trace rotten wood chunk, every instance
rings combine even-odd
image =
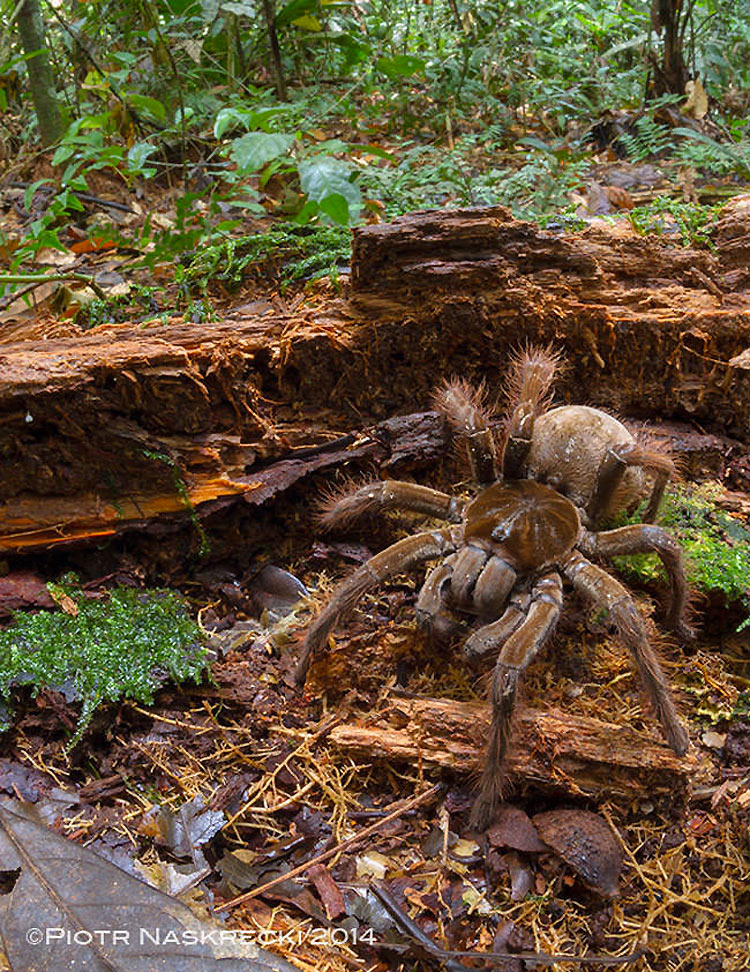
[[[527,708],[517,714],[514,727],[514,746],[509,759],[510,776],[520,785],[570,794],[625,801],[669,797],[678,803],[687,799],[694,762],[690,757],[677,757],[669,748],[627,727],[555,710],[545,711]],[[381,724],[341,725],[334,728],[329,737],[334,744],[358,758],[403,762],[473,774],[481,767],[489,724],[489,707],[485,704],[426,698],[410,699],[392,698]]]
[[[294,303],[289,310],[245,309],[214,322],[113,324],[34,342],[0,338],[0,509],[0,549],[13,552],[64,543],[97,542],[154,521],[186,523],[246,500],[250,511],[279,497],[313,471],[365,463],[408,471],[440,455],[441,436],[428,409],[435,386],[451,374],[488,382],[490,393],[499,394],[511,351],[529,341],[555,343],[571,365],[557,390],[562,400],[586,402],[639,418],[695,419],[711,434],[734,436],[745,450],[750,439],[750,376],[745,353],[750,346],[750,273],[747,269],[750,196],[729,203],[716,230],[717,252],[679,247],[670,239],[640,236],[625,222],[569,234],[518,221],[502,208],[419,213],[355,231],[351,293],[345,298]],[[257,513],[243,543],[263,543],[269,517]]]

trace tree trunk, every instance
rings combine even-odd
[[[688,79],[688,72],[684,59],[685,18],[690,16],[692,5],[687,4],[687,13],[681,2],[674,0],[654,0],[652,7],[652,22],[657,32],[663,33],[663,48],[660,62],[655,55],[651,58],[654,71],[654,93],[658,96],[666,94],[685,94],[685,86]]]
[[[278,98],[283,101],[287,99],[286,83],[284,75],[279,42],[275,24],[275,13],[273,0],[263,0],[263,10],[270,50],[272,67]]]
[[[47,146],[59,140],[65,130],[56,94],[54,75],[50,63],[39,0],[23,0],[18,13],[17,22],[23,48],[27,55],[38,52],[26,60],[32,97],[37,117],[42,142]]]

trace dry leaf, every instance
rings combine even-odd
[[[0,941],[12,972],[55,972],[73,968],[92,972],[299,972],[291,964],[218,926],[198,919],[184,904],[147,885],[91,851],[60,836],[35,820],[33,806],[4,800],[0,804],[0,856],[4,893],[0,893]]]
[[[685,87],[685,92],[688,98],[682,108],[683,113],[696,119],[700,119],[704,118],[708,111],[708,96],[700,80],[696,79],[687,81]]]
[[[619,876],[622,866],[622,856],[619,844],[611,829],[602,817],[592,812],[562,809],[539,814],[533,817],[533,822],[542,838],[564,862],[574,869],[589,887],[608,898],[618,895]]]

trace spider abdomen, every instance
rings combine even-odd
[[[518,571],[532,571],[564,559],[577,541],[581,526],[577,510],[571,502],[551,487],[529,480],[519,480],[493,485],[482,491],[466,509],[465,541],[483,541],[504,558]]]
[[[602,460],[609,449],[635,444],[635,439],[624,425],[612,416],[598,409],[582,405],[569,405],[551,409],[537,418],[527,461],[526,475],[535,480],[551,483],[581,508],[586,509],[596,489]],[[629,466],[603,514],[610,515],[628,506],[640,497],[644,487],[643,470],[637,466]]]

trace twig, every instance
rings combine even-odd
[[[20,274],[0,275],[0,284],[27,284],[40,285],[48,281],[58,282],[67,281],[81,282],[89,285],[99,298],[103,300],[107,300],[107,294],[93,278],[85,274],[75,273],[65,274]],[[25,292],[34,288],[28,287]],[[15,299],[16,295],[10,295]]]
[[[596,964],[611,966],[632,963],[645,953],[642,949],[624,956],[609,956],[596,954],[584,956],[527,951],[499,953],[482,952],[467,950],[446,950],[438,945],[407,915],[401,909],[383,884],[373,883],[370,888],[387,910],[406,933],[429,955],[445,963],[447,967],[464,968],[453,963],[460,958],[478,959],[495,964],[507,963],[513,960],[526,960],[541,964],[554,964],[560,962],[569,962],[579,964]],[[381,943],[386,947],[393,947],[388,943]]]
[[[270,881],[218,906],[215,911],[220,912],[230,909],[247,900],[257,897],[278,884],[302,874],[315,864],[324,862],[356,843],[376,832],[384,825],[396,819],[408,811],[428,801],[440,791],[440,785],[435,785],[412,799],[405,802],[399,801],[393,810],[388,813],[385,817],[333,847],[325,851],[308,861],[276,877]]]

